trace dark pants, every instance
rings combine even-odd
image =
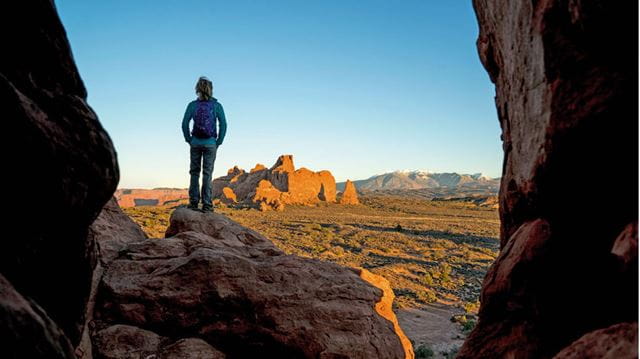
[[[190,155],[190,175],[191,175],[189,191],[190,203],[195,204],[199,204],[202,194],[202,202],[204,207],[212,207],[212,175],[217,149],[215,145],[213,147],[197,146],[191,146]],[[199,185],[200,170],[202,169],[202,188],[200,192]]]

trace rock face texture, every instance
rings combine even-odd
[[[120,251],[129,244],[145,240],[147,236],[137,224],[121,210],[117,203],[115,198],[112,198],[104,207],[98,217],[89,228],[88,239],[95,243],[97,253],[98,261],[93,272],[91,287],[85,311],[85,318],[80,342],[76,349],[76,356],[81,359],[93,358],[93,346],[91,342],[91,338],[95,331],[93,330],[94,312],[96,296],[100,282],[105,270],[114,259],[118,257]]]
[[[500,122],[505,156],[500,194],[501,253],[484,280],[478,323],[459,353],[459,358],[549,358],[587,333],[619,323],[637,321],[638,312],[637,245],[638,124],[637,101],[637,2],[545,0],[538,1],[473,0],[481,32],[477,44],[480,58],[496,87],[496,105]],[[616,174],[618,182],[594,203],[590,195],[593,184],[589,181],[573,181],[574,175],[595,171]]]
[[[339,200],[340,205],[341,204],[346,204],[355,205],[359,204],[359,202],[357,192],[355,187],[353,183],[349,180],[347,180],[345,184],[345,187],[343,191]]]
[[[118,189],[115,193],[115,197],[120,207],[123,208],[150,205],[164,205],[184,199],[188,199],[189,197],[187,189],[164,189],[160,188],[158,189]]]
[[[607,328],[594,331],[585,335],[564,349],[553,358],[556,359],[597,359],[606,358],[610,359],[623,358],[638,358],[638,327],[637,323],[620,323]]]
[[[308,205],[320,202],[336,202],[336,186],[335,179],[329,171],[314,172],[305,168],[295,169],[292,155],[282,155],[271,168],[267,169],[264,165],[258,164],[248,173],[236,166],[228,171],[226,176],[216,178],[213,182],[213,197],[220,199],[223,203],[232,204],[239,203],[256,207],[265,210],[271,209],[282,210],[286,204],[301,204]]]
[[[74,344],[78,342],[86,298],[89,293],[92,271],[95,260],[93,245],[87,238],[87,229],[115,190],[119,177],[116,155],[110,139],[86,101],[87,93],[74,63],[68,41],[52,1],[25,1],[4,6],[0,14],[0,30],[3,35],[3,54],[0,58],[0,95],[2,102],[3,133],[10,134],[13,141],[19,144],[15,151],[5,157],[3,171],[12,175],[6,176],[8,192],[7,203],[11,203],[11,210],[5,212],[4,221],[20,231],[19,239],[5,237],[0,244],[0,271],[20,295],[33,299],[64,332]]]
[[[98,357],[106,359],[137,358],[180,359],[195,358],[218,359],[224,359],[226,356],[202,340],[195,338],[189,338],[173,341],[146,330],[135,327],[124,325],[114,325],[98,332],[95,339]]]
[[[51,320],[43,310],[35,303],[25,298],[15,290],[11,284],[0,273],[0,333],[3,345],[0,351],[3,358],[74,358],[74,350],[69,341],[57,324]]]
[[[205,214],[181,208],[173,212],[166,239],[151,239],[131,244],[111,263],[103,278],[96,311],[98,334],[96,344],[100,353],[112,351],[115,334],[139,337],[146,354],[158,351],[159,336],[172,343],[183,337],[198,338],[228,357],[353,358],[413,358],[411,346],[399,327],[391,308],[393,294],[386,280],[362,270],[350,269],[333,264],[284,254],[266,238],[218,214]],[[126,325],[128,330],[118,329],[115,325]]]

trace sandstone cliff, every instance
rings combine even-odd
[[[305,168],[295,169],[292,155],[281,155],[272,167],[268,169],[259,163],[248,173],[236,166],[228,171],[228,175],[214,179],[213,184],[213,196],[227,204],[241,204],[254,206],[263,210],[269,209],[282,210],[286,204],[315,204],[319,202],[336,202],[336,186],[335,179],[329,171],[314,172]]]
[[[593,344],[590,351],[611,357],[637,357],[637,336],[629,338],[625,331],[602,329],[623,322],[636,322],[638,317],[637,238],[638,199],[637,26],[637,2],[548,0],[541,1],[473,0],[481,31],[477,43],[480,58],[496,87],[496,106],[500,122],[505,156],[500,194],[501,253],[484,279],[478,323],[459,354],[459,358],[549,358],[582,336]],[[595,172],[616,173],[617,183],[595,202],[590,194],[594,190],[590,181],[574,181],[575,175]],[[616,333],[627,336],[616,342],[629,347],[622,356],[613,355],[603,343],[613,343]],[[597,336],[608,336],[598,347]]]

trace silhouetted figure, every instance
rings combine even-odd
[[[223,142],[226,132],[227,125],[223,107],[212,95],[213,86],[211,81],[203,76],[198,79],[195,89],[198,98],[187,105],[182,124],[182,130],[186,142],[190,144],[190,177],[189,195],[190,199],[189,208],[198,210],[198,205],[201,199],[203,212],[209,212],[213,211],[212,196],[212,175],[217,149]],[[199,177],[202,168],[202,186],[200,191]],[[194,123],[191,132],[189,126],[191,119]]]

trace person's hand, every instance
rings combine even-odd
[[[185,141],[189,144],[191,144],[192,137],[188,137],[190,138],[185,138]]]

